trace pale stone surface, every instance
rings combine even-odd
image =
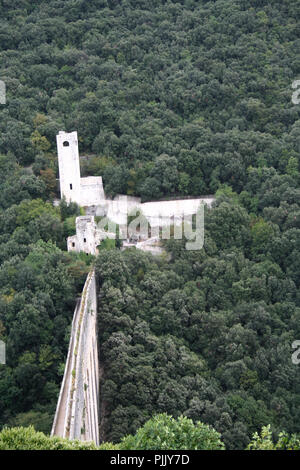
[[[80,183],[80,205],[85,207],[86,206],[97,206],[101,204],[105,199],[103,186],[102,177],[101,176],[95,177],[91,176],[89,177],[81,178]]]
[[[136,247],[135,248],[143,251],[152,253],[154,255],[161,255],[164,251],[164,250],[160,245],[160,238],[158,237],[151,237],[149,239],[135,243],[125,242],[123,242],[122,251],[123,249]]]
[[[180,224],[184,216],[196,214],[199,207],[202,203],[208,205],[209,208],[216,199],[213,197],[201,197],[192,199],[188,199],[165,201],[157,201],[142,203],[140,198],[132,197],[124,195],[119,195],[113,200],[107,199],[101,202],[101,206],[97,207],[96,210],[93,209],[89,212],[98,215],[106,215],[108,219],[119,225],[125,225],[127,222],[127,215],[133,215],[139,211],[145,216],[151,226],[151,227],[171,225],[170,223]]]
[[[199,208],[202,203],[206,204],[210,207],[215,198],[203,198],[164,201],[148,202],[141,204],[141,210],[143,214],[147,219],[151,227],[170,225],[170,222],[176,224],[181,224],[184,216],[190,216],[196,214]]]
[[[107,200],[107,218],[120,225],[124,225],[127,224],[127,217],[135,208],[139,209],[141,205],[141,201],[140,198],[132,197],[124,195],[119,195],[113,200]]]
[[[92,177],[94,176],[82,178],[80,176],[80,168],[77,132],[67,133],[61,130],[57,136],[57,144],[60,182],[61,198],[65,197],[67,202],[75,202],[81,206],[98,206],[105,198],[102,180],[102,176]]]
[[[60,131],[57,137],[58,160],[59,166],[59,172],[61,196],[66,198],[67,202],[75,202],[80,205],[80,167],[79,160],[78,141],[77,132],[68,133]]]
[[[94,216],[81,216],[76,218],[76,235],[67,238],[67,243],[68,251],[83,252],[94,255],[98,254],[98,250],[97,248],[101,243],[102,240],[106,238],[114,238],[116,237],[115,233],[106,232],[98,228],[95,222]]]

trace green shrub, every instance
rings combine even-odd
[[[119,450],[120,448],[118,444],[114,444],[109,442],[105,442],[100,445],[99,450]]]
[[[59,437],[50,437],[41,432],[36,432],[32,426],[26,428],[22,427],[14,428],[4,428],[0,433],[0,450],[96,450],[97,448],[94,443],[85,443],[80,441],[64,439]]]
[[[192,420],[181,415],[177,420],[165,413],[156,416],[146,422],[144,426],[139,429],[134,436],[132,435],[125,436],[118,447],[122,450],[212,450],[222,450],[225,448],[220,439],[220,434],[211,427],[200,422],[194,424]]]
[[[294,434],[290,435],[282,431],[279,435],[278,442],[274,443],[270,424],[267,426],[263,427],[260,435],[257,433],[254,434],[252,440],[248,446],[246,450],[300,450],[300,437]]]

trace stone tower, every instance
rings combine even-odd
[[[81,200],[80,187],[81,183],[80,178],[80,169],[79,156],[77,132],[67,133],[63,131],[60,131],[56,138],[57,138],[58,161],[59,165],[60,188],[61,198],[65,197],[68,202],[75,202],[80,204]]]

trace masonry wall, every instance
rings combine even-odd
[[[87,216],[76,217],[76,238],[77,236],[76,245],[76,251],[80,251],[91,254],[96,255],[96,227],[95,222],[93,217]]]
[[[68,133],[60,131],[56,138],[57,138],[58,161],[59,165],[60,190],[61,194],[61,198],[65,197],[68,202],[72,201],[80,204],[80,166],[79,162],[78,139],[77,132]]]
[[[91,176],[89,177],[81,178],[80,183],[80,196],[81,206],[97,206],[105,203],[105,196],[103,186],[102,177],[100,176],[97,177]]]
[[[148,221],[152,227],[161,226],[166,226],[170,225],[170,220],[176,224],[181,224],[184,214],[185,216],[196,214],[199,207],[202,203],[207,204],[209,208],[216,199],[213,197],[205,197],[182,199],[166,201],[158,201],[142,203],[140,199],[126,196],[119,195],[115,200],[106,200],[106,210],[108,219],[118,224],[123,225],[127,224],[127,215],[132,212],[130,211],[139,210]],[[99,214],[96,208],[96,214],[100,216],[100,211],[102,211],[102,207],[99,207]]]

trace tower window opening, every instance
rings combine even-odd
[[[70,145],[68,141],[64,141],[63,144],[64,147],[68,147]]]
[[[70,190],[74,189],[73,188],[71,183],[70,186]]]
[[[75,247],[75,243],[73,241],[72,243],[72,247]]]
[[[84,238],[84,243],[86,243],[86,238]]]

